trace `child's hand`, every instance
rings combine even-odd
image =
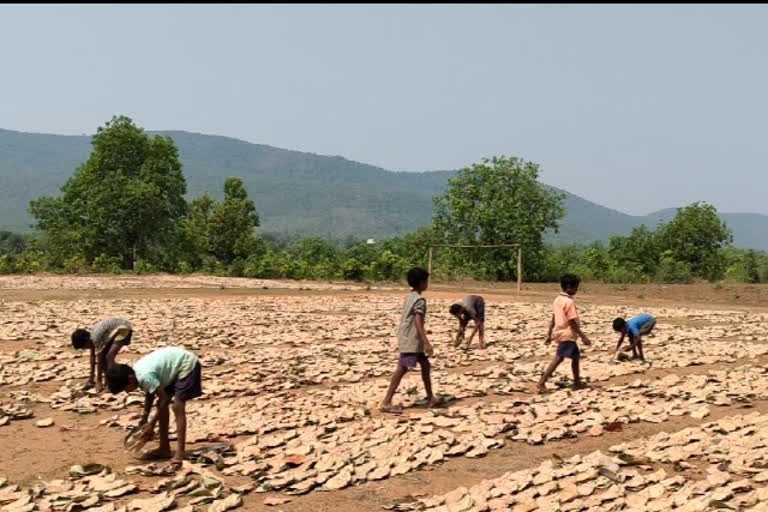
[[[583,339],[584,344],[588,346],[591,346],[592,344],[592,342],[588,337],[584,336]]]
[[[545,345],[550,345],[552,340],[550,335],[545,338]]]
[[[433,355],[434,351],[433,346],[430,344],[432,343],[425,343],[425,351],[426,355],[431,357]]]
[[[151,441],[154,435],[154,427],[150,424],[146,424],[139,435],[139,439],[144,442],[148,442]]]

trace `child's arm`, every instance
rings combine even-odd
[[[465,331],[464,325],[463,327],[460,320],[459,325],[456,336],[455,343],[456,344],[460,343],[460,342],[464,335]]]
[[[420,337],[424,343],[424,349],[426,354],[431,356],[433,353],[433,348],[427,337],[426,332],[424,328],[424,319],[422,314],[416,313],[414,316],[414,320],[417,331]]]
[[[145,398],[144,407],[141,419],[140,420],[139,425],[144,425],[147,421],[154,401],[154,397],[155,397],[154,393],[146,393]]]
[[[591,345],[592,343],[590,339],[584,334],[580,327],[579,323],[577,319],[569,319],[569,324],[575,334],[580,338],[581,338],[585,345]]]
[[[555,323],[555,318],[553,313],[549,326],[548,331],[548,333],[545,342],[547,345],[551,343],[552,335]]]
[[[154,430],[159,418],[159,412],[170,404],[170,397],[162,388],[158,388],[155,392],[158,398],[156,411],[152,418],[146,426],[143,433],[143,437],[149,440],[154,432]],[[146,399],[145,404],[146,406]]]
[[[479,323],[475,321],[475,325],[473,330],[468,340],[468,344],[471,344],[472,340],[479,330]]]
[[[95,375],[96,358],[95,349],[93,345],[90,346],[90,369],[89,380],[85,388],[89,388],[95,385],[95,381],[94,379]]]
[[[622,332],[618,341],[616,348],[616,352],[618,352],[620,347],[623,342],[625,338],[626,334],[625,332]]]

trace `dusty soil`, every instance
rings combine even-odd
[[[375,511],[395,500],[412,495],[439,494],[514,470],[533,466],[555,454],[564,457],[607,448],[620,442],[664,431],[671,432],[722,417],[749,412],[732,406],[713,408],[710,416],[702,420],[681,416],[659,424],[641,422],[628,424],[621,432],[608,432],[600,436],[550,442],[540,446],[511,442],[481,458],[455,457],[441,464],[387,479],[332,492],[312,492],[280,507],[283,511]],[[96,461],[118,470],[136,462],[122,450],[122,431],[100,425],[102,421],[113,417],[115,413],[106,411],[83,415],[51,409],[47,404],[28,404],[36,416],[31,420],[14,421],[0,430],[0,474],[21,485],[33,485],[36,481],[64,478],[70,465]],[[197,299],[236,300],[243,297],[312,298],[319,312],[325,310],[324,303],[329,298],[369,295],[392,301],[398,308],[404,289],[305,290],[281,288],[281,283],[273,283],[266,289],[201,286],[197,288],[177,288],[29,289],[0,289],[0,304],[22,303],[30,306],[51,302],[87,301],[98,308],[99,301],[118,300],[147,301]],[[611,306],[630,305],[639,311],[647,307],[692,308],[702,311],[720,309],[768,314],[768,286],[729,285],[717,286],[706,284],[664,286],[660,285],[615,286],[586,283],[578,294],[579,303]],[[487,303],[547,303],[558,292],[556,285],[525,285],[521,294],[516,294],[514,285],[478,283],[435,283],[427,293],[428,300],[453,299],[468,292],[484,294]],[[739,360],[733,363],[679,368],[653,368],[642,376],[647,379],[656,379],[672,373],[682,375],[706,373],[710,369],[768,363],[768,357],[751,360]],[[57,389],[60,383],[43,382],[17,386],[0,386],[0,401],[10,402],[9,393],[21,389],[34,393],[47,394]],[[729,327],[727,321],[690,318],[670,318],[663,321],[681,328]],[[39,341],[31,339],[0,341],[0,356],[11,356],[20,350],[39,348]],[[253,493],[245,497],[244,510],[269,510],[263,504],[264,494]],[[601,382],[597,387],[630,382],[637,375],[628,375]],[[85,377],[87,358],[61,361],[61,365],[78,365]],[[326,312],[342,319],[362,315],[352,310]],[[768,413],[768,401],[752,401],[752,410]],[[38,419],[52,417],[56,425],[39,429],[35,424]],[[452,407],[460,407],[485,398],[458,400]],[[325,343],[355,343],[356,339],[326,339]],[[459,370],[480,369],[492,363],[479,363],[472,366],[463,366]],[[66,329],[61,328],[60,337],[62,347],[68,344]],[[228,477],[227,483],[240,484],[248,478]],[[416,375],[408,375],[410,384],[419,385]],[[5,317],[0,323],[13,321],[13,317]],[[206,445],[198,442],[189,449]],[[324,383],[321,387],[332,387],[333,383]],[[133,322],[141,325],[140,317]],[[276,339],[275,345],[285,341]],[[584,364],[588,373],[588,359]]]

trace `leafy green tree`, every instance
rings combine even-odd
[[[541,260],[543,245],[543,236],[546,230],[557,230],[560,220],[565,214],[563,203],[564,195],[540,184],[538,180],[540,170],[539,165],[514,157],[494,157],[460,170],[450,181],[444,194],[434,199],[433,228],[437,238],[450,243],[487,244],[521,243],[524,251],[524,273],[535,276],[542,267]],[[511,279],[516,273],[516,259],[508,249],[479,252],[473,255],[474,261],[482,263],[498,279]]]
[[[15,233],[7,231],[0,231],[0,254],[9,254],[11,255],[18,254],[24,251],[26,247],[26,241],[24,237]]]
[[[661,250],[668,252],[674,260],[685,263],[690,266],[691,272],[695,275],[713,280],[721,277],[724,269],[724,258],[720,250],[730,245],[733,239],[731,231],[719,216],[715,207],[706,203],[696,202],[686,207],[679,209],[673,220],[657,229]]]
[[[89,263],[102,256],[101,261],[119,261],[122,268],[131,268],[136,258],[149,258],[153,248],[163,248],[171,244],[178,221],[184,215],[186,186],[177,149],[170,138],[159,136],[150,137],[128,117],[118,116],[98,129],[92,140],[92,151],[87,161],[79,167],[62,188],[59,197],[43,197],[31,202],[30,211],[37,221],[37,226],[45,232],[54,254],[58,259],[78,253],[83,255]]]
[[[231,264],[236,258],[245,258],[259,248],[259,241],[255,233],[255,228],[259,226],[259,217],[256,211],[253,201],[249,199],[241,178],[231,177],[225,181],[224,188],[225,196],[223,201],[214,205],[207,221],[207,250],[220,261],[226,264]]]
[[[611,238],[608,250],[611,258],[618,265],[623,265],[637,267],[638,265],[642,272],[648,275],[653,275],[657,268],[660,256],[659,242],[656,233],[643,224],[641,226],[634,228],[629,236],[615,236]]]

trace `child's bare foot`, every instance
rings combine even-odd
[[[579,381],[579,382],[573,384],[572,389],[575,390],[580,390],[588,388],[588,386],[583,382]]]
[[[379,411],[385,413],[398,414],[402,414],[403,410],[402,405],[382,404],[379,407]]]
[[[141,460],[149,461],[166,460],[171,458],[173,454],[170,450],[159,448],[148,452],[142,455]]]
[[[549,391],[545,384],[538,384],[537,386],[537,390],[539,394],[545,394]]]
[[[446,403],[446,401],[444,397],[432,397],[428,402],[427,407],[431,409],[434,408],[438,408],[445,407]]]

